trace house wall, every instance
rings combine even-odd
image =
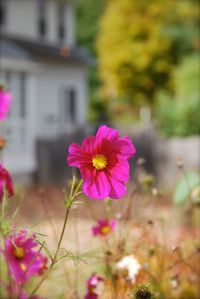
[[[38,6],[39,0],[7,0],[4,2],[5,8],[5,23],[2,29],[3,32],[10,34],[29,38],[36,39],[40,38],[38,30],[38,19],[39,21]],[[45,10],[46,16],[47,31],[46,35],[43,39],[49,42],[54,43],[59,43],[58,28],[59,19],[58,8],[58,3],[54,0],[47,0],[47,5]],[[63,9],[64,13],[64,19],[66,36],[62,43],[69,45],[74,45],[74,18],[73,5],[69,1]]]
[[[37,36],[37,1],[15,0],[6,0],[4,6],[5,4],[5,22],[4,29],[3,27],[4,32],[14,35],[32,38],[36,38]]]
[[[36,142],[39,138],[42,139],[56,138],[60,135],[67,135],[67,132],[72,132],[86,124],[87,100],[86,68],[82,66],[68,65],[63,66],[55,64],[38,64],[30,62],[26,62],[22,60],[18,62],[14,59],[1,59],[1,64],[0,81],[6,84],[8,89],[13,93],[13,105],[16,100],[16,96],[18,93],[18,87],[14,84],[9,85],[6,75],[8,72],[15,77],[23,72],[27,75],[26,96],[26,117],[22,119],[9,117],[5,124],[4,136],[8,139],[8,145],[4,151],[3,161],[12,174],[18,174],[32,173],[37,169],[36,150]],[[76,92],[77,98],[76,123],[66,123],[60,122],[59,98],[61,89],[73,88]]]
[[[35,154],[36,134],[35,120],[36,118],[36,89],[37,91],[36,81],[38,69],[38,65],[21,60],[19,62],[11,59],[1,59],[0,62],[1,66],[0,75],[0,82],[5,83],[7,87],[12,93],[12,104],[10,114],[7,120],[4,124],[4,129],[1,133],[8,141],[7,145],[3,153],[3,161],[7,168],[13,175],[17,174],[32,173],[36,169],[37,165]],[[25,104],[25,113],[22,118],[19,112],[21,108],[21,98],[22,96],[20,86],[20,77],[23,73],[26,77],[24,94]]]
[[[38,85],[37,110],[37,135],[40,137],[54,137],[61,133],[72,130],[86,123],[87,105],[87,86],[86,79],[87,81],[86,69],[85,67],[77,66],[68,66],[46,65],[41,70],[37,80]],[[77,102],[76,109],[76,123],[61,123],[60,118],[60,109],[59,104],[60,98],[62,91],[72,88],[76,91],[76,98]]]

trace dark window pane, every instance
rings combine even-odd
[[[0,26],[4,25],[5,23],[5,9],[4,0],[0,0]]]
[[[72,122],[76,122],[76,94],[74,89],[70,89],[69,92],[69,106],[70,118]]]
[[[44,20],[45,19],[40,19],[39,22],[39,33],[40,37],[44,37],[46,34],[46,24]]]
[[[21,117],[25,117],[26,115],[26,80],[27,78],[25,73],[21,73],[20,76],[20,115]]]
[[[65,10],[66,8],[64,4],[58,4],[58,37],[61,42],[64,40],[65,36],[65,19],[64,21],[65,15]]]
[[[38,0],[38,30],[40,37],[44,37],[45,36],[47,32],[46,19],[46,0]]]

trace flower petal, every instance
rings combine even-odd
[[[127,193],[127,189],[125,185],[121,182],[113,178],[112,179],[111,183],[112,181],[111,190],[109,196],[114,199],[118,199],[122,197]]]
[[[134,156],[136,152],[136,150],[130,138],[126,136],[127,137],[121,138],[119,140],[117,146],[119,146],[120,150],[120,153],[125,157],[130,158]]]
[[[95,236],[99,234],[100,232],[99,227],[97,226],[93,226],[95,227],[92,227],[93,236]]]
[[[6,179],[5,183],[6,187],[9,197],[13,196],[14,194],[14,188],[13,184],[12,179],[7,170],[5,170],[6,172]]]
[[[100,126],[97,132],[96,137],[96,138],[100,140],[107,139],[111,141],[114,140],[114,139],[119,137],[119,132],[115,129],[110,128],[105,125],[101,126]]]
[[[128,182],[129,178],[129,164],[127,160],[125,159],[121,159],[113,166],[109,167],[108,171],[110,175],[112,181],[112,177],[113,178],[122,182]]]
[[[93,153],[94,152],[95,142],[96,139],[95,136],[90,136],[86,138],[85,138],[83,142],[82,143],[82,149],[87,152],[89,153]]]
[[[3,198],[4,192],[4,183],[2,179],[0,179],[0,203]]]
[[[79,168],[81,163],[83,159],[83,156],[81,147],[77,144],[74,143],[70,145],[68,150],[69,154],[67,159],[67,163],[71,166],[74,166]]]
[[[83,189],[83,191],[88,197],[96,199],[103,199],[107,197],[108,197],[110,190],[110,184],[107,178],[107,177],[103,171],[99,171],[96,176],[90,184],[87,183],[89,182],[84,182]]]

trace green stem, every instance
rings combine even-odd
[[[8,292],[8,296],[10,296],[7,298],[11,299],[11,295],[12,281],[11,274],[7,258],[6,256],[5,258],[7,270],[8,282],[8,288],[9,288]],[[7,253],[7,249],[5,237],[3,235],[4,248]]]
[[[39,289],[43,282],[47,277],[52,269],[54,265],[57,261],[57,259],[60,248],[63,238],[67,222],[69,214],[70,208],[67,208],[67,210],[64,221],[60,237],[58,243],[57,248],[52,260],[51,264],[49,268],[42,278],[38,284],[31,293],[29,297],[30,299],[31,297],[31,296],[35,294],[38,289]]]
[[[59,252],[63,238],[66,227],[67,222],[69,215],[70,209],[73,203],[74,199],[79,193],[79,189],[81,186],[83,182],[82,179],[79,183],[77,187],[74,192],[75,178],[73,178],[73,181],[70,194],[70,199],[69,197],[70,202],[69,207],[68,205],[67,209],[63,225],[61,233],[56,250],[48,270],[46,272],[38,284],[31,293],[29,297],[29,299],[33,296],[40,287],[51,271],[53,267],[57,262],[59,260],[57,260]]]

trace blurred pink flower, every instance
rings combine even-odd
[[[39,253],[37,258],[38,260],[38,275],[43,275],[46,271],[48,268],[47,263],[48,265],[48,257],[43,255],[44,254]]]
[[[128,159],[134,156],[136,151],[134,146],[128,137],[119,138],[119,133],[116,129],[112,129],[104,125],[98,128],[96,136],[89,136],[82,142],[81,146],[77,144],[71,144],[69,147],[69,153],[67,161],[69,165],[80,169],[83,180],[83,191],[88,197],[96,199],[105,199],[106,197],[110,197],[116,199],[123,197],[127,190],[125,183],[127,183],[129,179],[129,166]]]
[[[2,86],[0,86],[0,121],[4,121],[7,117],[7,115],[10,109],[12,99],[12,95],[11,93],[4,90]]]
[[[87,283],[87,294],[86,294],[84,299],[97,299],[99,294],[99,289],[98,289],[100,284],[103,282],[103,278],[99,276],[95,275],[97,274],[92,274],[88,280]]]
[[[5,254],[8,264],[10,271],[14,278],[17,283],[24,283],[28,281],[30,277],[35,275],[39,275],[43,273],[42,269],[46,270],[46,261],[44,256],[35,249],[38,245],[35,235],[33,233],[30,237],[27,230],[22,230],[9,235],[6,239],[6,249]],[[45,264],[45,269],[44,267]]]
[[[4,189],[6,189],[10,198],[12,196],[14,195],[14,188],[13,184],[12,179],[8,171],[4,168],[2,164],[0,162],[0,202],[2,201],[4,193]]]
[[[113,219],[114,220],[112,220],[103,219],[98,221],[98,225],[97,225],[92,228],[93,234],[95,236],[99,235],[101,236],[105,236],[107,235],[115,229],[117,224],[117,221]]]

